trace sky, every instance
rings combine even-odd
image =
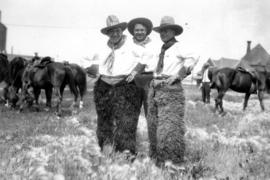
[[[246,40],[252,40],[252,47],[259,43],[270,53],[270,12],[269,10],[270,4],[269,0],[175,0],[138,0],[134,1],[124,0],[18,0],[0,0],[0,9],[2,13],[1,22],[6,25],[8,29],[7,38],[7,50],[9,54],[13,49],[13,53],[32,55],[36,52],[41,56],[51,56],[57,59],[79,62],[83,62],[86,57],[92,58],[102,47],[106,45],[107,37],[100,33],[100,30],[106,26],[106,17],[111,14],[117,15],[121,22],[127,22],[136,17],[146,17],[152,20],[154,26],[158,26],[162,17],[166,15],[174,17],[176,23],[182,26],[184,31],[177,39],[184,42],[190,50],[202,55],[202,57],[209,57],[215,59],[223,57],[236,59],[240,59],[246,53]],[[155,32],[151,32],[150,37],[156,42],[160,41],[159,35]],[[128,30],[124,33],[130,37]]]

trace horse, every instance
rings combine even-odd
[[[7,106],[10,101],[11,103],[11,107],[15,107],[17,102],[19,98],[18,93],[19,91],[22,87],[22,75],[25,68],[28,62],[27,61],[27,60],[21,57],[16,57],[12,59],[9,64],[8,71],[9,78],[8,89],[6,97],[7,97]]]
[[[20,100],[21,104],[20,109],[21,112],[24,106],[24,102],[31,101],[34,96],[36,104],[38,104],[38,100],[40,93],[41,89],[45,89],[46,99],[47,100],[46,105],[51,108],[51,102],[53,88],[55,90],[57,98],[57,115],[61,117],[62,109],[61,105],[63,96],[62,95],[61,89],[68,84],[72,93],[74,96],[74,101],[71,107],[74,107],[77,101],[78,96],[78,92],[75,86],[74,77],[70,68],[67,68],[63,63],[57,62],[52,61],[50,57],[45,57],[41,59],[40,64],[29,64],[23,72],[22,81],[23,82],[22,95]]]
[[[80,95],[80,98],[79,109],[82,109],[83,107],[83,98],[86,92],[87,88],[87,84],[86,73],[84,69],[78,65],[74,63],[71,64],[67,62],[64,62],[64,65],[68,68],[70,68],[73,74],[74,78],[75,85]],[[63,93],[64,89],[63,87],[61,90],[61,93]]]
[[[208,76],[211,81],[210,89],[211,88],[216,88],[218,93],[217,97],[215,99],[215,110],[220,109],[219,113],[224,114],[223,103],[222,101],[224,96],[228,89],[241,93],[245,93],[245,99],[243,105],[243,110],[245,110],[247,106],[249,98],[251,94],[258,93],[258,97],[262,111],[264,111],[263,95],[264,91],[266,88],[266,76],[264,72],[260,72],[256,71],[256,78],[252,76],[249,72],[241,70],[226,67],[224,68],[218,69],[212,68],[214,69],[209,70]]]
[[[5,102],[6,100],[7,90],[9,78],[8,75],[8,70],[9,62],[7,56],[7,55],[0,53],[0,83],[4,82],[5,84],[3,90],[3,98],[2,98]]]
[[[0,83],[3,81],[7,82],[8,81],[7,77],[8,69],[9,62],[7,56],[4,54],[0,53]]]

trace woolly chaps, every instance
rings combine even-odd
[[[183,162],[185,147],[184,137],[185,131],[184,116],[185,106],[185,102],[184,91],[180,82],[175,84],[171,86],[164,84],[155,85],[157,80],[153,80],[151,83],[148,95],[148,118],[147,116],[148,133],[150,144],[150,157],[156,160],[158,165],[162,165],[165,161],[169,160],[176,164]]]
[[[128,149],[131,153],[135,154],[136,150],[136,133],[138,121],[140,110],[142,103],[142,90],[136,86],[134,82],[128,83],[124,80],[114,85],[111,85],[99,79],[95,84],[94,89],[94,99],[96,107],[98,117],[97,122],[97,136],[99,145],[103,151],[103,146],[108,144],[113,145],[114,149],[121,152]]]

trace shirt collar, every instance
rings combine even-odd
[[[134,43],[143,47],[145,47],[145,45],[149,43],[150,41],[151,43],[151,39],[148,37],[146,37],[144,41],[137,41],[133,36],[133,41]]]

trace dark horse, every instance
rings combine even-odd
[[[18,93],[19,91],[22,87],[22,75],[25,68],[28,62],[27,61],[27,60],[21,57],[15,57],[10,61],[8,70],[9,80],[8,88],[7,97],[8,102],[11,102],[11,106],[14,107],[15,107],[17,102],[19,99]]]
[[[51,102],[53,88],[55,90],[57,98],[57,111],[58,115],[61,115],[61,106],[63,95],[61,91],[64,87],[68,84],[72,93],[74,96],[73,108],[77,101],[78,92],[75,86],[74,77],[70,68],[67,68],[63,63],[57,62],[53,62],[50,57],[46,57],[41,60],[41,63],[36,65],[29,64],[24,71],[22,77],[23,87],[21,99],[21,105],[20,109],[23,110],[23,102],[27,101],[28,97],[34,97],[37,104],[38,102],[38,98],[42,89],[46,90],[45,91],[47,103],[46,101],[47,106],[51,107]]]
[[[3,96],[4,101],[6,101],[6,97],[8,82],[9,81],[8,78],[9,80],[8,75],[8,70],[9,62],[7,56],[4,54],[0,53],[0,83],[3,82],[5,82],[5,87],[3,89],[4,94],[3,92],[3,94],[4,98]]]
[[[87,84],[86,73],[84,69],[78,65],[73,63],[74,64],[68,64],[70,63],[66,62],[64,63],[67,68],[70,68],[74,77],[74,82],[77,89],[80,95],[80,99],[79,108],[81,109],[83,106],[83,98],[86,92],[87,88]],[[64,90],[64,86],[61,90],[62,94]]]
[[[250,96],[252,93],[256,93],[258,90],[258,96],[260,103],[261,109],[264,110],[263,97],[264,90],[266,89],[266,76],[264,72],[256,72],[256,78],[255,78],[248,72],[231,68],[227,68],[215,69],[209,70],[209,75],[208,73],[209,78],[211,81],[211,88],[216,88],[218,93],[217,97],[215,99],[215,107],[216,111],[219,107],[220,109],[220,113],[224,112],[223,108],[223,104],[222,101],[225,94],[228,89],[241,93],[245,93],[245,98],[243,106],[243,110],[245,110],[247,106],[248,100]]]

